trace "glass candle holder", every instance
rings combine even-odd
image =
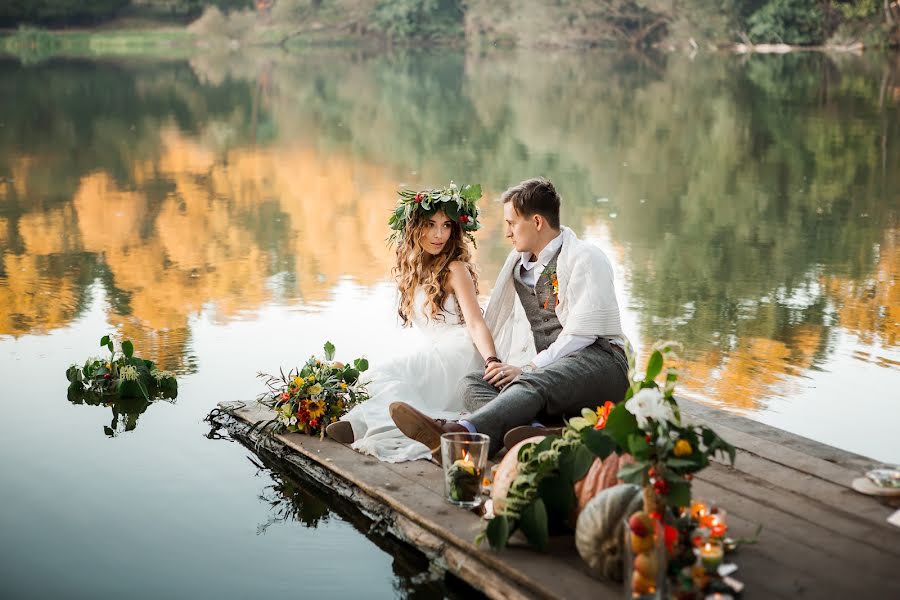
[[[715,539],[710,539],[696,549],[702,565],[706,572],[710,574],[715,574],[720,564],[722,564],[724,556],[724,549],[721,543]]]
[[[646,527],[640,531],[632,531],[630,518],[624,521],[624,564],[624,581],[625,599],[630,600],[657,600],[669,597],[667,590],[667,555],[665,543],[665,534],[662,524],[654,519],[645,522]]]
[[[453,505],[470,508],[480,505],[482,501],[482,485],[488,456],[490,439],[486,434],[462,432],[464,433],[446,433],[441,436],[441,447],[445,486],[447,501]]]

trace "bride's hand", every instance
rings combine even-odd
[[[513,381],[521,374],[522,369],[518,367],[504,363],[498,362],[491,362],[485,369],[485,374],[483,379],[495,387],[502,390]]]

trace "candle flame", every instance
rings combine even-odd
[[[472,461],[470,453],[469,452],[464,450],[463,455],[463,461],[471,463]]]

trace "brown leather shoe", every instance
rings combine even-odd
[[[508,451],[518,443],[529,438],[537,436],[560,435],[562,431],[562,427],[553,427],[533,426],[529,425],[516,427],[508,431],[504,437],[504,445]]]
[[[433,458],[440,461],[440,438],[443,433],[454,432],[469,432],[466,428],[458,423],[441,419],[433,419],[404,402],[396,402],[389,405],[389,412],[393,421],[404,435],[425,445],[432,451]]]
[[[337,421],[328,425],[325,430],[326,435],[334,441],[344,444],[350,444],[354,442],[355,438],[352,426],[348,421]]]

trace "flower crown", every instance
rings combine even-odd
[[[427,218],[439,211],[443,211],[452,220],[460,225],[465,235],[475,244],[473,233],[482,227],[478,219],[479,212],[476,203],[481,197],[482,193],[480,184],[458,186],[452,182],[448,187],[441,189],[427,189],[418,192],[404,189],[399,191],[397,205],[390,218],[388,224],[393,231],[388,240],[389,245],[402,239],[406,226],[416,211],[422,211]]]

